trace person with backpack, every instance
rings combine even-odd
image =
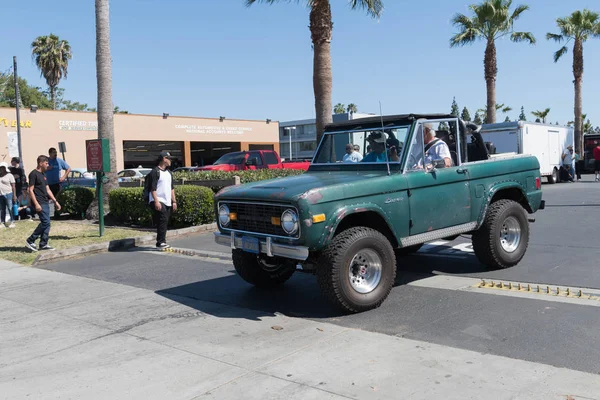
[[[166,249],[172,247],[166,243],[166,235],[171,211],[177,211],[177,206],[172,175],[170,170],[168,169],[171,165],[171,156],[169,152],[164,151],[159,154],[158,165],[145,177],[144,192],[144,199],[146,199],[153,214],[153,221],[157,228],[157,236],[156,247],[160,249]]]

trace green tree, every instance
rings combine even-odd
[[[583,123],[582,112],[582,81],[584,69],[583,47],[583,43],[591,37],[600,37],[600,14],[585,9],[582,11],[576,11],[566,18],[558,18],[556,22],[560,32],[559,34],[547,33],[546,38],[560,43],[564,40],[566,44],[554,53],[554,62],[557,62],[568,50],[567,46],[570,41],[574,41],[573,48],[573,65],[572,65],[574,80],[574,119],[575,123],[574,127],[576,151],[581,151],[583,142],[583,131],[582,127]]]
[[[330,0],[304,0],[310,9],[310,29],[313,48],[313,84],[315,99],[317,142],[319,142],[323,133],[325,125],[332,121],[332,83],[331,54],[330,47],[333,27]],[[348,3],[352,9],[361,9],[366,10],[367,14],[378,19],[383,10],[383,0],[352,0]],[[246,5],[250,6],[256,3],[263,3],[272,4],[277,3],[281,0],[245,0]]]
[[[337,114],[342,114],[346,112],[346,108],[344,104],[340,103],[337,103],[334,107],[334,113]]]
[[[534,35],[530,32],[514,32],[514,23],[529,7],[525,5],[517,6],[514,11],[510,12],[512,0],[487,0],[479,4],[473,4],[469,6],[472,13],[471,18],[459,13],[452,18],[453,25],[459,28],[459,32],[450,39],[450,47],[456,47],[471,44],[478,39],[486,40],[486,46],[484,60],[484,66],[487,94],[487,108],[486,120],[492,123],[496,123],[496,86],[497,68],[496,41],[507,36],[514,42],[528,42],[534,45],[536,41]]]
[[[71,48],[69,44],[66,40],[62,40],[54,34],[46,36],[41,36],[35,39],[31,44],[33,57],[37,66],[49,87],[50,91],[50,98],[53,105],[53,109],[57,109],[55,93],[56,88],[62,78],[67,78],[69,60],[72,58]]]
[[[526,121],[527,119],[526,115],[525,114],[524,108],[522,105],[521,110],[518,120],[521,121]]]
[[[60,109],[62,110],[79,111],[88,111],[88,105],[84,103],[74,102],[72,102],[68,100],[64,100],[61,105]]]
[[[455,97],[453,97],[453,99],[451,107],[451,111],[450,113],[451,115],[460,116],[460,110],[457,103],[455,99]]]
[[[479,111],[477,111],[474,117],[474,118],[473,122],[478,125],[481,125],[483,122],[480,116]]]
[[[541,119],[542,123],[546,123],[546,119],[551,109],[549,108],[544,109],[546,110],[538,110],[531,112],[532,115],[540,119]]]
[[[41,88],[30,85],[24,78],[18,78],[21,106],[28,108],[32,105],[37,105],[39,109],[52,109],[52,104],[50,101],[45,95]],[[0,73],[0,106],[7,107],[15,107],[16,103],[15,87],[13,75],[8,73]]]
[[[461,119],[464,121],[471,121],[471,117],[469,112],[467,108],[465,107],[464,107],[461,114]]]
[[[356,104],[352,103],[349,103],[347,107],[347,112],[350,113],[357,113],[358,111]]]
[[[510,122],[511,121],[509,117],[510,116],[506,116],[505,120],[503,121],[506,122]]]

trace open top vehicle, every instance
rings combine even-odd
[[[386,298],[395,282],[396,258],[416,251],[426,242],[471,233],[474,252],[480,261],[491,268],[505,268],[517,265],[528,248],[530,214],[544,208],[538,159],[532,156],[511,154],[490,155],[480,133],[480,127],[447,114],[408,114],[360,119],[328,125],[308,171],[302,175],[225,188],[216,195],[215,205],[219,232],[215,233],[216,242],[231,247],[235,270],[245,281],[260,287],[271,287],[284,283],[297,270],[316,274],[321,291],[334,303],[349,312],[359,312],[378,307]],[[365,151],[362,162],[353,163],[343,162],[346,144],[360,144]]]

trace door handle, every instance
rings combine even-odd
[[[466,174],[468,171],[468,169],[466,168],[459,168],[455,171],[457,171],[457,173],[462,174]]]

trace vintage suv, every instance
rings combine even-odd
[[[328,125],[308,171],[302,175],[224,188],[216,195],[215,208],[219,231],[215,233],[215,242],[231,247],[234,267],[243,280],[260,287],[271,287],[284,283],[297,270],[316,274],[322,293],[347,312],[360,312],[378,307],[386,298],[395,282],[397,257],[417,251],[424,242],[466,234],[471,234],[474,251],[480,262],[492,268],[505,268],[516,265],[523,257],[528,246],[530,214],[544,208],[538,159],[532,156],[512,154],[490,154],[477,125],[466,123],[454,116],[437,114],[423,115],[409,114],[366,118]],[[358,145],[365,151],[361,162],[345,162],[346,144]]]

